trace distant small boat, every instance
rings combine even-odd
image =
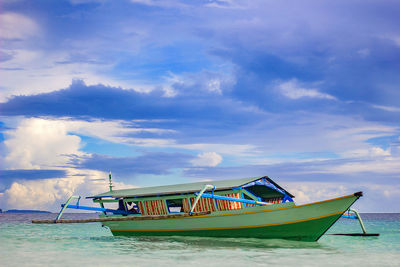
[[[94,202],[99,204],[100,208],[79,206],[79,200],[77,205],[65,204],[64,207],[102,211],[99,219],[91,219],[86,221],[98,221],[109,228],[114,235],[137,236],[176,236],[237,237],[268,238],[278,238],[308,241],[317,241],[363,193],[361,192],[328,200],[297,206],[293,200],[294,196],[277,184],[271,178],[265,177],[192,183],[175,185],[117,190],[113,190],[110,181],[110,191],[90,197]],[[58,222],[83,222],[75,220],[59,220]],[[112,204],[119,207],[112,209],[107,206]],[[62,211],[57,219],[61,218]]]

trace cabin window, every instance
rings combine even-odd
[[[125,202],[126,204],[127,211],[134,214],[141,214],[141,211],[137,202]]]
[[[175,213],[184,212],[183,203],[183,199],[168,199],[166,201],[168,208],[169,213]]]

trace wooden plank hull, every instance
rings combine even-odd
[[[109,227],[113,235],[143,236],[196,236],[219,237],[240,237],[263,238],[279,238],[308,241],[317,241],[340,217],[362,194],[356,192],[355,194],[320,202],[297,206],[290,202],[266,206],[253,207],[237,210],[214,212],[210,214],[190,217],[173,218],[158,220],[122,221],[111,221],[103,222],[104,225]]]

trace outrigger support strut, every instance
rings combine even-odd
[[[214,190],[215,188],[215,186],[213,185],[208,185],[210,184],[206,185],[205,185],[203,189],[199,192],[195,200],[191,210],[190,210],[189,214],[192,215],[195,208],[200,198],[206,190]]]
[[[356,216],[351,216],[348,214],[343,214],[342,217],[352,219],[357,219],[359,222],[363,233],[344,233],[330,234],[333,235],[337,235],[356,236],[379,236],[379,233],[367,233],[364,225],[360,215],[359,214],[356,210],[348,208],[349,213],[350,211],[354,213],[355,215]]]
[[[355,214],[359,222],[361,227],[364,234],[367,234],[365,227],[361,218],[361,217],[357,211],[353,209],[348,209]]]
[[[116,214],[120,214],[125,215],[132,214],[124,210],[118,210],[103,208],[91,207],[85,206],[81,206],[79,203],[79,202],[81,198],[80,196],[71,196],[67,201],[65,204],[61,204],[62,209],[61,210],[54,221],[56,223],[60,220],[66,208],[77,209],[86,210],[97,211],[110,212]],[[72,205],[68,203],[70,203],[72,199],[78,199],[76,205]]]
[[[71,196],[64,205],[61,205],[62,208],[61,209],[54,222],[56,223],[57,221],[61,219],[61,217],[65,210],[68,206],[68,205],[72,199],[78,199],[77,204],[79,207],[79,201],[81,197],[79,196]]]

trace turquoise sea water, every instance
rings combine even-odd
[[[294,266],[400,266],[400,214],[361,214],[368,232],[380,233],[380,237],[357,237],[326,235],[317,242],[304,242],[281,240],[267,240],[259,239],[172,237],[113,237],[109,230],[98,223],[74,224],[60,224],[50,225],[29,223],[33,219],[54,219],[56,214],[8,214],[2,213],[0,217],[0,266],[182,266],[186,265],[195,266],[271,266],[275,265]],[[340,219],[327,233],[338,233],[361,232],[358,221],[349,219]],[[63,218],[83,218],[96,217],[96,214],[65,214]]]

